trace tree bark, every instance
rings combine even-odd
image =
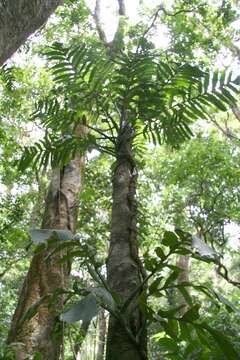
[[[43,25],[47,21],[48,17],[52,14],[62,1],[60,0],[0,0],[0,66],[26,41],[28,37]]]
[[[48,250],[35,255],[31,262],[29,270],[24,282],[19,299],[12,321],[11,327],[7,341],[9,344],[18,342],[23,344],[22,348],[17,354],[17,360],[23,360],[27,356],[32,355],[36,352],[39,352],[44,360],[55,360],[59,359],[62,342],[62,323],[57,319],[63,305],[63,298],[59,298],[54,305],[49,307],[49,300],[57,289],[67,287],[70,273],[70,265],[66,262],[60,265],[59,262],[63,254],[58,252],[47,260]],[[45,212],[42,224],[42,228],[55,229],[68,229],[75,233],[78,212],[77,197],[82,187],[82,180],[84,169],[84,157],[77,154],[73,160],[64,168],[53,170],[52,179],[45,205]],[[40,306],[36,315],[28,321],[22,322],[22,317],[30,307],[40,299],[44,295],[50,295]]]
[[[177,260],[176,265],[183,270],[180,274],[177,281],[179,285],[185,282],[189,282],[189,255],[179,255],[178,259]],[[185,299],[182,294],[178,291],[179,296],[177,300],[177,304],[180,305],[184,306],[183,307],[180,311],[180,314],[183,315],[186,311],[188,307],[187,301]],[[188,291],[190,290],[185,290]]]
[[[80,332],[81,337],[78,341],[78,342],[74,344],[73,348],[74,358],[76,360],[81,360],[81,348],[85,339],[87,335],[88,331],[91,321],[86,321],[88,322],[84,322],[81,324],[79,334]]]
[[[96,360],[104,360],[105,346],[106,328],[106,320],[104,310],[102,310],[99,315],[99,330],[98,328],[99,333],[98,342],[98,348],[97,353]]]
[[[107,273],[109,286],[121,295],[123,301],[126,301],[136,288],[140,286],[143,278],[142,265],[138,253],[136,223],[136,200],[135,195],[136,189],[137,173],[132,150],[133,132],[133,128],[127,124],[124,119],[123,125],[119,133],[116,148],[116,165],[113,177],[113,197],[110,244],[109,253],[107,263]],[[136,298],[128,308],[128,312],[124,314],[126,320],[134,338],[130,338],[127,334],[122,323],[112,316],[110,316],[108,331],[107,347],[106,352],[106,360],[138,360],[146,359],[146,333],[144,332],[137,344],[136,340],[138,332],[142,328],[144,320]]]

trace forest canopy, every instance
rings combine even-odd
[[[19,1],[1,1],[0,44],[0,140],[0,335],[0,360],[238,360],[240,351],[239,251],[240,213],[240,138],[239,134],[240,112],[239,96],[240,88],[240,11],[239,2],[231,0],[151,1],[109,0]]]

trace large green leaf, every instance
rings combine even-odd
[[[223,353],[224,354],[225,354],[227,360],[236,360],[239,358],[239,354],[236,352],[233,346],[233,345],[223,333],[215,329],[204,323],[205,324],[201,324],[201,327],[207,330],[212,336],[218,345],[221,349]]]
[[[171,352],[176,352],[180,349],[179,348],[176,341],[170,338],[166,337],[162,338],[158,338],[157,334],[152,338],[156,339],[156,340],[158,344],[163,350]]]
[[[162,244],[171,248],[172,249],[174,249],[178,244],[178,239],[177,235],[173,232],[169,231],[165,231],[163,237]]]
[[[99,310],[95,296],[92,294],[87,295],[87,296],[76,303],[66,312],[61,315],[61,320],[66,322],[69,323],[73,323],[80,320],[84,322],[88,322],[90,321],[98,314]]]
[[[201,304],[194,304],[196,305],[192,305],[194,306],[192,307],[182,316],[182,320],[184,321],[191,322],[196,320],[200,317],[199,310],[201,306],[199,305]]]
[[[111,311],[115,311],[117,305],[111,293],[106,289],[102,287],[91,288],[91,292],[96,298],[98,303],[104,307],[105,308],[110,310]]]
[[[57,236],[58,240],[62,241],[71,240],[73,239],[73,235],[71,231],[66,229],[67,230],[51,229],[29,229],[29,231],[30,237],[33,243],[37,244],[48,243],[46,242],[54,236]]]
[[[197,252],[200,256],[202,258],[206,260],[216,261],[218,258],[218,256],[216,252],[208,245],[197,236],[193,234],[192,239],[192,246]]]

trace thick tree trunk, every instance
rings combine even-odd
[[[60,265],[59,261],[62,255],[58,252],[46,260],[47,251],[35,255],[31,262],[29,270],[24,282],[17,307],[14,314],[8,338],[8,344],[18,342],[23,344],[23,348],[17,355],[17,360],[22,360],[28,355],[39,352],[44,360],[54,360],[59,359],[62,341],[62,323],[57,320],[59,312],[62,307],[62,299],[58,299],[55,305],[50,308],[48,299],[38,308],[38,312],[31,320],[23,322],[21,320],[26,311],[44,295],[52,295],[57,289],[67,287],[70,270],[70,265],[66,263]],[[66,166],[62,170],[57,169],[53,170],[52,180],[50,186],[45,206],[45,211],[42,228],[69,229],[74,233],[76,226],[78,210],[77,199],[78,194],[82,187],[82,179],[84,168],[84,157],[78,155]]]
[[[104,360],[105,346],[106,328],[106,319],[105,315],[104,310],[102,310],[99,315],[99,326],[98,330],[99,334],[98,341],[98,348],[97,353],[96,360]]]
[[[134,161],[132,149],[133,129],[123,122],[122,130],[120,132],[116,149],[117,158],[115,171],[113,177],[113,198],[111,228],[110,246],[107,264],[108,283],[110,287],[120,294],[124,300],[128,299],[130,295],[141,283],[143,277],[142,270],[142,265],[138,255],[137,237],[136,228],[136,202],[135,195],[136,189],[137,173]],[[146,334],[144,331],[142,338],[136,343],[134,338],[142,327],[143,323],[143,316],[135,298],[131,304],[126,315],[126,319],[134,337],[131,339],[120,322],[111,316],[109,323],[106,356],[106,360],[135,360],[146,359]]]
[[[62,1],[60,0],[0,0],[0,66],[24,43],[30,35],[38,29],[46,22],[48,18]]]

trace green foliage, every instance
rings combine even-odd
[[[140,38],[146,27],[142,22],[131,30],[132,40],[125,43],[125,50],[114,59],[109,60],[103,47],[89,29],[89,11],[83,2],[69,0],[58,11],[58,17],[44,30],[45,42],[57,41],[50,48],[37,44],[47,58],[48,76],[44,70],[35,84],[35,73],[42,70],[34,67],[14,70],[15,81],[10,67],[2,70],[1,77],[4,92],[1,97],[1,112],[3,121],[0,126],[1,150],[1,179],[9,190],[17,184],[30,184],[34,181],[32,171],[66,164],[77,151],[84,153],[93,149],[106,153],[88,160],[85,188],[80,197],[79,240],[65,241],[58,245],[48,243],[51,255],[64,249],[69,251],[62,261],[76,259],[73,269],[79,271],[73,282],[73,291],[66,294],[68,300],[66,306],[76,320],[92,317],[96,312],[96,303],[120,319],[131,337],[131,330],[128,326],[128,305],[137,298],[147,317],[149,332],[156,336],[149,341],[152,349],[154,339],[157,349],[152,358],[205,360],[237,359],[239,351],[239,293],[235,291],[208,276],[210,266],[217,261],[216,251],[197,239],[193,250],[189,237],[179,231],[162,233],[163,223],[174,224],[193,233],[203,229],[205,240],[227,254],[225,226],[229,221],[239,222],[239,159],[237,147],[204,134],[181,146],[182,142],[189,139],[195,131],[195,122],[199,119],[209,120],[218,110],[225,111],[235,103],[239,82],[229,71],[210,70],[206,68],[223,44],[230,45],[231,37],[238,32],[229,26],[236,18],[236,13],[228,0],[214,7],[197,0],[173,2],[173,12],[192,6],[198,11],[184,12],[174,17],[162,14],[170,30],[171,44],[164,54],[156,49],[150,39]],[[121,112],[127,108],[129,121],[135,131],[134,150],[140,166],[140,176],[138,227],[141,250],[147,250],[144,256],[145,265],[151,276],[146,290],[139,296],[142,288],[133,293],[125,304],[106,284],[104,262],[109,234],[111,195],[110,161],[115,154],[118,133],[121,126]],[[1,253],[8,258],[1,260],[1,273],[11,266],[1,282],[1,338],[6,337],[10,317],[26,265],[24,249],[27,239],[26,233],[32,202],[42,202],[43,196],[39,198],[34,192],[24,197],[1,200],[0,224],[1,228]],[[177,284],[182,271],[174,264],[179,254],[190,255],[194,258],[190,282]],[[18,126],[27,120],[33,121],[46,130],[45,136],[32,146],[32,140]],[[169,144],[173,147],[179,147],[179,152],[151,150],[147,154],[145,142],[156,144]],[[170,304],[170,295],[173,289],[178,289],[188,305],[188,310],[177,303]],[[19,158],[21,137],[29,143],[20,162],[21,177],[17,174],[13,161]],[[87,135],[80,139],[74,132],[79,123],[87,126]],[[142,50],[135,54],[134,49],[139,43]],[[79,300],[72,314],[70,305]],[[236,274],[239,266],[236,262],[236,268],[230,270]],[[29,313],[29,319],[32,310],[37,311],[37,303]],[[58,42],[66,39],[67,46]],[[53,305],[59,294],[54,294]],[[235,344],[232,349],[229,339]],[[204,66],[193,66],[202,62]],[[42,216],[39,210],[38,222]],[[35,101],[35,111],[31,110]]]
[[[143,192],[147,193],[150,186],[152,194],[157,191],[159,195],[156,204],[157,209],[163,209],[160,213],[156,214],[156,221],[162,223],[166,222],[177,227],[183,227],[194,233],[201,233],[206,242],[220,246],[226,243],[228,237],[227,232],[223,230],[227,224],[231,222],[239,223],[239,216],[238,205],[239,199],[238,195],[239,191],[239,152],[237,146],[228,142],[224,139],[219,139],[215,133],[209,135],[200,134],[194,139],[180,148],[177,152],[171,152],[166,149],[157,150],[153,156],[146,169],[148,181],[148,187],[144,184]],[[153,205],[149,210],[152,214],[152,220],[155,216],[155,210]],[[149,197],[147,202],[154,202]],[[157,227],[158,225],[154,223],[151,225]]]
[[[170,35],[170,43],[167,51],[172,54],[177,58],[209,64],[210,62],[214,62],[220,51],[222,51],[224,46],[231,47],[233,38],[237,36],[238,30],[234,23],[238,18],[237,6],[231,1],[225,1],[213,2],[209,1],[195,0],[190,3],[180,0],[174,2],[172,12],[179,12],[177,16],[168,16],[163,13],[161,19],[168,26]],[[190,9],[193,11],[181,11],[184,9]]]
[[[149,51],[138,53],[122,53],[113,60],[107,59],[103,49],[89,47],[84,44],[67,48],[56,42],[45,53],[52,65],[50,69],[56,86],[49,97],[39,102],[33,115],[33,119],[38,119],[54,133],[47,134],[43,140],[26,150],[19,167],[25,169],[31,162],[34,167],[46,167],[49,162],[54,166],[66,163],[70,158],[65,154],[72,154],[79,150],[84,152],[90,147],[113,154],[122,113],[127,110],[128,120],[134,128],[138,135],[142,134],[146,138],[155,144],[167,143],[175,147],[192,136],[191,124],[198,119],[208,119],[212,111],[220,110],[226,111],[227,107],[235,104],[234,94],[238,93],[239,78],[233,79],[232,73],[222,71],[204,72],[195,66],[188,64],[164,63],[155,51]],[[85,140],[79,140],[70,133],[60,138],[55,131],[64,133],[69,126],[73,126],[87,118],[89,133]],[[57,95],[64,90],[64,96]]]
[[[47,243],[48,240],[57,238],[58,241],[64,241],[73,239],[73,235],[70,230],[47,229],[30,229],[29,232],[31,239],[32,242],[36,244]]]
[[[191,287],[207,296],[209,300],[215,307],[219,308],[219,303],[227,304],[227,308],[230,312],[235,311],[233,307],[229,305],[225,298],[203,285],[196,285],[192,283],[184,283],[178,284],[176,281],[182,270],[170,263],[173,255],[184,249],[195,258],[194,250],[192,250],[190,234],[179,231],[175,233],[168,231],[164,234],[160,247],[156,249],[157,258],[146,255],[145,260],[146,267],[149,272],[148,279],[148,287],[143,284],[132,293],[127,300],[123,301],[114,291],[110,289],[101,273],[100,267],[95,261],[93,253],[86,250],[83,255],[84,263],[94,280],[95,286],[85,290],[89,294],[78,302],[73,305],[69,310],[62,315],[63,320],[70,323],[81,320],[88,321],[97,314],[98,308],[97,304],[110,312],[113,316],[119,320],[128,335],[137,346],[139,339],[137,335],[136,338],[128,324],[130,315],[129,311],[132,301],[138,301],[141,308],[145,315],[149,326],[153,324],[160,326],[161,331],[153,336],[164,353],[166,359],[175,359],[175,355],[179,359],[184,359],[191,354],[198,354],[199,359],[204,360],[211,356],[215,359],[216,354],[224,354],[224,358],[232,360],[236,358],[237,354],[228,338],[220,331],[213,328],[205,322],[201,310],[201,305],[194,300],[189,293],[187,298],[188,308],[182,315],[181,313],[182,305],[173,307],[163,305],[166,292],[170,289],[177,288],[184,290]],[[153,298],[162,299],[161,303],[155,308]],[[205,261],[205,251],[197,258]],[[214,258],[211,261],[215,262]]]
[[[15,78],[14,73],[14,68],[12,67],[6,66],[8,65],[3,65],[0,69],[0,79],[2,80],[3,84],[6,88],[8,91],[12,91],[14,88],[14,82]]]
[[[61,315],[61,320],[66,322],[69,323],[75,322],[80,320],[84,322],[89,321],[91,321],[93,317],[97,315],[99,310],[97,304],[95,297],[91,294],[88,295],[73,306],[66,312]]]

